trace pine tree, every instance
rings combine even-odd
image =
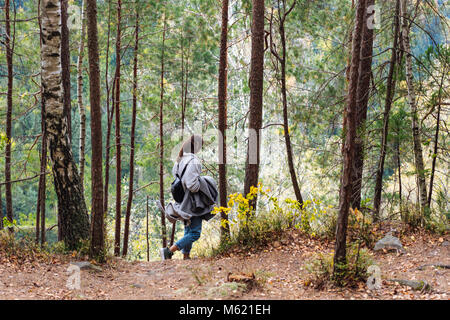
[[[91,180],[92,198],[91,205],[92,209],[90,254],[91,258],[103,261],[104,255],[104,218],[103,197],[107,196],[103,191],[102,160],[102,128],[101,117],[100,94],[100,80],[99,57],[98,41],[97,18],[97,6],[95,0],[85,0],[87,5],[86,7],[87,21],[88,39],[89,77],[91,121],[90,120],[91,132],[92,158],[91,169]]]

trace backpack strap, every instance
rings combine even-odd
[[[178,176],[178,168],[177,171],[177,175],[179,178],[181,180],[189,164],[194,158],[193,156],[187,163],[184,168],[181,174],[181,176]],[[179,162],[178,165],[179,167]]]

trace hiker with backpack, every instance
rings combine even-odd
[[[200,237],[202,228],[202,221],[211,219],[213,216],[211,212],[217,203],[217,199],[218,195],[216,183],[212,177],[206,176],[201,176],[202,168],[201,163],[196,154],[201,150],[203,143],[202,137],[198,135],[193,135],[183,143],[176,161],[172,170],[175,179],[172,183],[171,190],[172,195],[175,201],[170,203],[164,208],[159,201],[157,203],[159,208],[169,221],[173,223],[179,220],[184,222],[184,236],[170,247],[160,248],[161,260],[171,259],[174,253],[180,249],[183,254],[184,259],[189,259],[193,242],[197,241]]]

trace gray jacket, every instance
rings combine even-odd
[[[170,222],[177,220],[187,221],[193,216],[201,216],[203,219],[208,220],[215,216],[210,213],[217,204],[218,196],[216,181],[211,176],[201,176],[201,164],[197,156],[191,153],[187,153],[181,158],[179,162],[174,165],[172,172],[175,177],[175,173],[181,174],[185,166],[187,166],[184,174],[181,180],[185,191],[184,197],[181,203],[171,202],[166,208],[166,216]]]

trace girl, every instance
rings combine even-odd
[[[202,167],[200,161],[196,155],[201,150],[203,143],[202,137],[198,135],[192,135],[189,139],[184,142],[172,170],[174,177],[178,174],[181,180],[185,192],[190,194],[184,197],[182,203],[171,203],[164,209],[160,202],[157,202],[160,209],[167,218],[177,216],[184,221],[185,228],[183,237],[170,247],[160,248],[161,260],[171,259],[175,251],[179,250],[183,253],[184,259],[189,259],[192,244],[200,238],[202,227],[202,220],[209,220],[212,216],[210,213],[214,206],[210,203],[216,203],[214,195],[208,198],[209,191],[214,191],[210,187],[216,183],[209,177],[201,177]],[[192,208],[192,202],[196,202],[197,208]],[[197,210],[199,203],[201,210]],[[191,201],[193,197],[197,201]],[[213,201],[208,201],[211,197]]]

